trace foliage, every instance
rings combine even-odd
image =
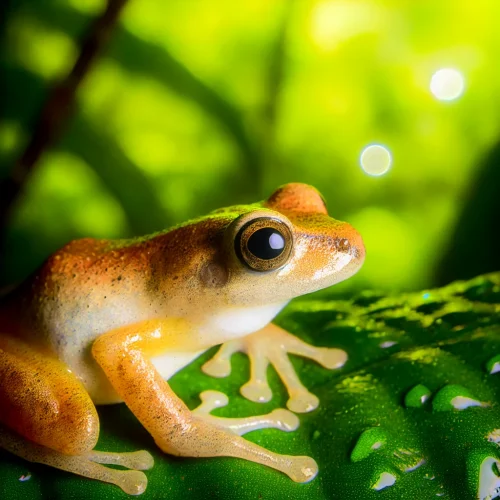
[[[1,285],[22,279],[50,253],[70,239],[83,236],[117,237],[150,232],[224,205],[257,201],[284,182],[301,181],[313,184],[324,193],[334,217],[351,221],[363,233],[369,254],[363,273],[336,290],[365,287],[414,289],[431,284],[433,272],[451,233],[481,158],[500,136],[498,60],[500,45],[497,24],[500,6],[495,0],[394,2],[389,0],[240,2],[180,0],[130,1],[108,47],[77,93],[78,109],[59,142],[44,155],[15,210],[6,235],[7,252],[1,266]],[[104,7],[104,0],[23,0],[2,3],[3,40],[0,64],[4,98],[0,120],[0,176],[6,175],[28,140],[50,87],[69,71],[79,51],[79,40]],[[437,101],[428,89],[432,75],[442,67],[457,68],[466,78],[465,94],[454,102]],[[365,175],[358,164],[362,148],[373,142],[385,144],[393,154],[393,168],[379,179]],[[458,274],[461,258],[448,275]],[[487,206],[480,214],[492,213]]]
[[[349,360],[340,371],[328,371],[305,359],[292,359],[304,384],[320,397],[320,408],[309,414],[301,415],[299,430],[288,434],[275,430],[256,431],[248,435],[248,439],[283,453],[312,455],[321,468],[319,476],[307,485],[296,484],[280,473],[255,464],[231,458],[203,459],[181,459],[161,454],[150,437],[124,405],[100,407],[102,431],[98,449],[128,451],[145,448],[154,453],[155,467],[148,472],[149,486],[141,498],[195,499],[200,498],[252,499],[259,498],[340,499],[411,498],[428,499],[443,495],[452,499],[476,498],[478,490],[491,493],[500,483],[494,464],[499,465],[500,378],[490,360],[500,353],[500,273],[438,289],[410,294],[386,296],[373,292],[360,294],[351,301],[296,300],[279,316],[278,323],[304,339],[317,345],[341,347],[349,353]],[[0,497],[4,500],[23,498],[79,499],[92,498],[113,499],[127,497],[118,488],[17,459],[5,452],[0,452]],[[172,387],[193,408],[199,403],[197,395],[205,389],[222,390],[230,395],[230,405],[215,412],[223,416],[239,416],[264,413],[285,405],[287,397],[275,373],[270,373],[274,397],[270,403],[258,404],[242,399],[237,390],[248,378],[248,361],[243,355],[234,355],[232,375],[227,379],[212,379],[201,373],[200,367],[212,351],[172,378]],[[405,396],[417,385],[426,385],[432,396],[420,405],[405,404]],[[477,405],[461,410],[455,409],[457,395],[467,397]],[[379,492],[374,489],[381,477],[396,482]],[[29,481],[21,482],[19,477],[31,474]]]

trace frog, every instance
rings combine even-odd
[[[276,469],[300,484],[313,480],[319,470],[313,457],[278,454],[243,438],[244,433],[268,426],[291,432],[299,425],[297,414],[312,411],[318,406],[318,399],[303,386],[287,354],[310,358],[329,370],[343,367],[348,357],[342,349],[312,346],[271,322],[291,299],[334,285],[358,272],[364,261],[365,249],[361,235],[350,224],[330,218],[323,196],[314,187],[300,183],[290,183],[277,188],[265,201],[219,209],[201,217],[149,236],[132,239],[111,240],[87,238],[74,240],[55,252],[31,276],[0,300],[0,447],[24,459],[117,485],[128,495],[143,494],[148,484],[144,471],[154,466],[152,455],[146,450],[122,453],[95,450],[99,436],[99,420],[96,406],[124,402],[164,453],[184,457],[237,457]],[[216,378],[230,375],[232,354],[240,350],[250,357],[250,379],[239,389],[244,397],[260,403],[273,398],[265,375],[271,363],[289,391],[288,409],[278,408],[269,414],[238,418],[224,418],[212,415],[210,411],[227,403],[223,394],[211,390],[201,394],[202,405],[192,411],[172,390],[167,380],[210,348],[220,345],[219,351],[201,369]],[[108,464],[120,464],[124,469],[109,468]]]

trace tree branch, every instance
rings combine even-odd
[[[76,92],[82,81],[104,46],[127,0],[108,0],[107,8],[100,17],[95,20],[88,33],[81,43],[81,51],[71,71],[66,78],[53,88],[41,112],[32,136],[24,152],[13,168],[9,176],[0,182],[0,238],[4,233],[5,227],[13,205],[22,190],[41,155],[58,139],[74,107]]]

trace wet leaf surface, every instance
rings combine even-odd
[[[102,430],[97,449],[117,451],[149,450],[155,457],[155,467],[147,473],[149,485],[142,499],[187,499],[210,498],[241,499],[296,499],[446,498],[458,499],[494,496],[500,480],[497,476],[500,438],[500,374],[489,373],[494,364],[491,360],[500,353],[500,273],[434,290],[391,296],[369,293],[354,297],[352,301],[300,300],[292,302],[278,318],[276,323],[314,345],[338,347],[347,350],[350,359],[342,369],[329,371],[307,360],[293,357],[293,362],[306,386],[320,398],[320,407],[309,414],[300,415],[301,427],[291,434],[269,429],[247,434],[248,439],[280,453],[311,455],[319,463],[319,476],[307,485],[296,484],[280,473],[252,463],[232,458],[193,459],[177,458],[163,454],[156,448],[152,439],[124,405],[101,407],[99,411]],[[117,487],[82,478],[40,465],[29,463],[0,450],[0,498],[4,500],[26,499],[118,499],[128,497]],[[173,378],[170,383],[191,409],[199,404],[198,394],[207,388],[228,393],[230,404],[213,412],[222,416],[244,416],[265,413],[285,405],[287,396],[275,372],[271,368],[269,374],[274,396],[270,403],[256,404],[239,396],[239,387],[247,380],[249,369],[247,357],[238,353],[232,357],[233,372],[227,379],[214,379],[203,374],[199,368],[215,351],[211,350]],[[420,383],[430,391],[430,397],[420,406],[405,406],[405,396]],[[459,410],[464,398],[482,403]],[[365,436],[384,436],[383,441],[374,439],[373,444]],[[362,453],[352,454],[361,438]]]

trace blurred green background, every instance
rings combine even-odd
[[[267,196],[279,185],[294,180],[313,184],[325,195],[331,216],[351,222],[363,235],[368,252],[365,265],[355,278],[336,288],[336,293],[345,294],[361,288],[414,290],[500,268],[500,143],[500,3],[496,0],[461,2],[449,0],[366,0],[324,1],[132,0],[128,2],[105,47],[75,93],[75,109],[56,142],[37,161],[0,234],[4,246],[0,266],[0,287],[23,279],[53,251],[71,239],[86,236],[113,238],[150,233],[225,205],[254,202]],[[107,5],[102,0],[10,0],[1,3],[0,180],[9,176],[33,134],[52,87],[67,76],[78,57],[82,40]],[[377,167],[390,160],[390,168],[383,175],[370,175]],[[378,156],[362,152],[370,145],[379,145]]]

